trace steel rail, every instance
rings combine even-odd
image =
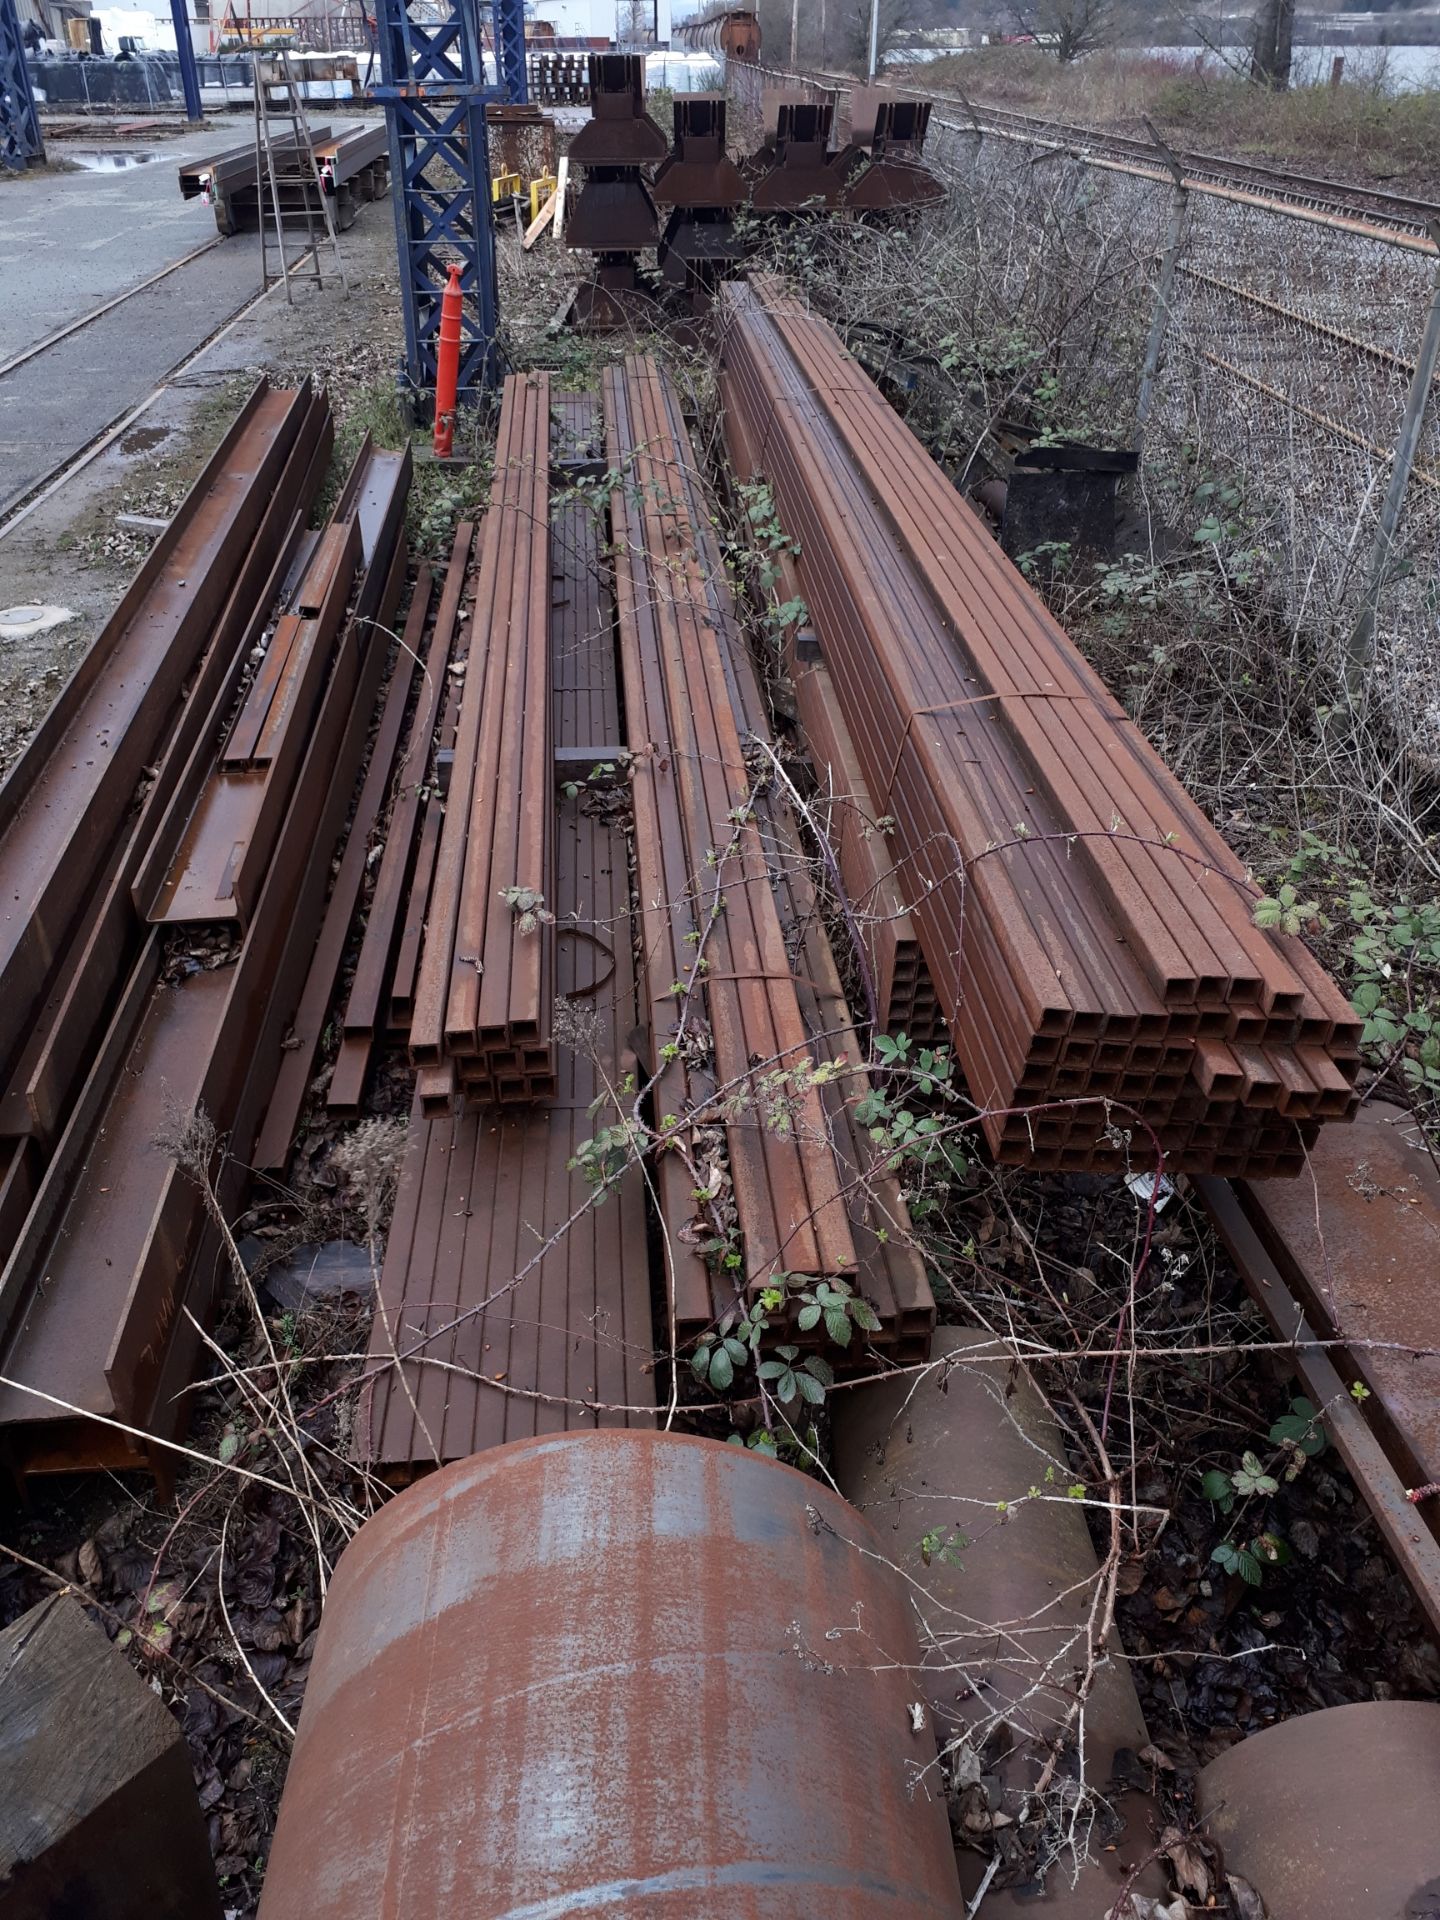
[[[157,385],[143,401],[100,426],[89,440],[70,452],[34,482],[33,486],[0,513],[0,541],[7,537],[58,490],[101,455],[162,396],[173,381],[193,365],[275,290],[272,286],[249,297],[220,322],[218,326],[165,371]],[[310,256],[309,248],[296,264],[300,265]]]
[[[221,237],[217,235],[122,293],[76,319],[0,365],[0,378],[4,377],[174,273],[220,244]]]

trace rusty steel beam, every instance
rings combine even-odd
[[[548,685],[550,400],[548,375],[513,376],[506,382],[490,507],[483,526],[474,623],[460,703],[446,811],[438,849],[410,1030],[410,1053],[416,1066],[452,1062],[468,1096],[482,1104],[527,1102],[555,1091],[555,1064],[550,1032],[554,995],[553,861],[552,742]]]
[[[146,916],[155,924],[208,924],[232,919],[247,923],[268,867],[318,701],[324,688],[360,559],[359,523],[352,517],[329,527],[318,541],[300,584],[295,609],[281,618],[216,765],[202,789],[171,866]]]
[[[152,766],[184,687],[197,666],[232,583],[253,543],[311,403],[310,391],[273,391],[261,383],[246,405],[0,789],[0,996],[17,1036],[30,1033],[51,977],[81,915],[147,766]]]
[[[342,1023],[345,1038],[374,1038],[381,1018],[405,886],[409,874],[434,743],[447,688],[452,684],[449,672],[451,648],[474,537],[474,522],[465,521],[458,526],[426,654],[424,678],[395,784],[384,847]],[[426,602],[430,597],[428,569],[424,577]]]
[[[1368,1237],[1356,1242],[1350,1200],[1337,1181],[1333,1155],[1322,1177],[1297,1183],[1294,1200],[1309,1200],[1313,1216],[1298,1219],[1288,1193],[1279,1204],[1279,1184],[1198,1179],[1194,1188],[1251,1294],[1279,1339],[1296,1343],[1288,1355],[1309,1398],[1324,1410],[1326,1431],[1353,1477],[1406,1581],[1434,1630],[1440,1633],[1440,1547],[1433,1499],[1412,1503],[1409,1491],[1426,1484],[1435,1446],[1435,1360],[1359,1343],[1394,1335],[1408,1346],[1436,1345],[1426,1282],[1434,1271],[1435,1209],[1433,1183],[1418,1178],[1412,1157],[1380,1142],[1381,1165],[1401,1181],[1397,1191],[1418,1209],[1412,1232],[1396,1202],[1375,1191],[1377,1260],[1368,1260]],[[1356,1403],[1348,1388],[1358,1380],[1379,1403],[1376,1415]],[[1323,1250],[1326,1223],[1336,1226],[1334,1270]],[[1424,1313],[1418,1322],[1403,1318],[1406,1299]],[[1398,1282],[1401,1292],[1393,1313],[1386,1294]],[[1326,1300],[1333,1273],[1336,1295],[1333,1307]],[[1362,1200],[1369,1175],[1359,1172]]]
[[[152,929],[123,992],[0,1279],[0,1319],[8,1334],[0,1370],[12,1384],[0,1390],[0,1424],[11,1469],[21,1474],[103,1465],[150,1465],[165,1478],[164,1455],[106,1424],[117,1419],[161,1437],[183,1425],[202,1325],[214,1301],[222,1257],[197,1184],[155,1140],[202,1110],[227,1146],[215,1169],[221,1208],[233,1213],[242,1196],[248,1163],[323,908],[334,842],[341,830],[370,728],[386,646],[374,638],[401,587],[396,551],[409,476],[409,456],[367,454],[355,484],[342,491],[342,518],[359,523],[363,563],[353,644],[338,649],[254,914],[229,967],[172,974],[165,966],[161,930]]]
[[[868,1524],[825,1486],[743,1449],[671,1434],[607,1433],[542,1438],[450,1466],[384,1507],[344,1552],[329,1596],[262,1895],[261,1920],[345,1920],[403,1910],[407,1920],[450,1920],[460,1886],[469,1920],[572,1915],[719,1920],[936,1920],[962,1911],[943,1796],[919,1776],[935,1760],[933,1733],[913,1730],[915,1635],[902,1589]]]
[[[651,359],[634,355],[606,375],[604,394],[611,467],[627,477],[611,496],[627,707],[648,729],[630,742],[642,765],[672,772],[680,833],[665,879],[681,881],[681,893],[657,898],[644,876],[641,883],[647,954],[675,941],[662,925],[680,908],[700,938],[680,945],[670,982],[661,982],[647,964],[651,1040],[657,1048],[673,1036],[687,996],[705,1007],[713,1040],[716,1077],[735,1110],[725,1125],[749,1286],[764,1286],[775,1270],[813,1275],[853,1273],[855,1252],[819,1095],[801,1073],[783,1092],[794,1113],[786,1130],[766,1121],[767,1086],[809,1064],[807,1036],[772,895],[764,845],[750,812],[751,785],[728,680],[712,639],[717,617],[735,619],[722,581],[697,558],[698,530],[686,495],[697,466],[673,391]]]
[[[560,802],[556,838],[557,988],[593,1014],[593,1048],[557,1047],[557,1089],[546,1106],[486,1114],[453,1112],[458,1089],[450,1062],[421,1068],[371,1339],[367,1385],[357,1429],[360,1451],[386,1480],[403,1481],[430,1465],[529,1434],[645,1420],[655,1395],[648,1244],[641,1169],[629,1169],[602,1206],[585,1209],[592,1192],[574,1162],[578,1147],[595,1132],[592,1104],[614,1092],[626,1069],[635,1017],[629,871],[624,832],[598,815],[578,795]],[[613,626],[602,593],[601,535],[588,505],[575,501],[558,504],[554,526],[555,573],[548,585],[550,699],[561,746],[585,744],[618,761],[622,740]],[[593,403],[567,395],[557,400],[561,436]]]
[[[893,863],[992,1150],[1004,1159],[1057,1168],[1120,1166],[1129,1148],[1112,1134],[1109,1101],[1124,1128],[1154,1130],[1173,1167],[1200,1172],[1296,1173],[1322,1119],[1353,1114],[1358,1031],[1351,1009],[1299,940],[1256,927],[1245,871],[830,329],[766,279],[726,289],[722,375],[727,445],[742,475],[767,479],[798,552],[793,564],[874,805],[892,821]]]
[[[388,793],[418,660],[417,650],[428,611],[430,575],[423,567],[412,597],[409,616],[395,658],[363,782],[356,800],[313,954],[252,1162],[257,1171],[283,1171],[288,1162],[308,1091],[367,866],[371,835]],[[403,574],[405,545],[401,539],[394,549]]]

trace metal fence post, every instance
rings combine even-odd
[[[199,123],[203,116],[199,77],[191,30],[187,0],[171,0],[172,24],[175,32],[178,61],[187,120],[192,123]]]
[[[32,162],[45,163],[45,151],[25,57],[25,51],[15,0],[0,0],[0,165],[9,170],[22,171]]]
[[[1428,400],[1440,360],[1440,267],[1437,267],[1427,318],[1393,458],[1390,480],[1381,510],[1360,615],[1349,637],[1345,667],[1347,689],[1352,701],[1358,701],[1364,693],[1373,659],[1375,631],[1380,600],[1390,571],[1392,551],[1423,430]],[[1437,248],[1440,252],[1440,221],[1427,222]]]
[[[1160,271],[1137,404],[1137,441],[1142,439],[1152,405],[1165,341],[1173,309],[1174,288],[1180,252],[1184,242],[1188,208],[1188,193],[1183,170],[1177,158],[1147,118],[1145,124],[1174,181],[1170,226]]]

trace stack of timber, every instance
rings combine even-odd
[[[362,449],[325,530],[305,526],[328,464],[332,435],[328,405],[308,388],[274,392],[261,383],[0,791],[0,979],[6,1082],[0,1113],[8,1159],[0,1213],[0,1445],[11,1473],[148,1463],[165,1479],[163,1442],[181,1427],[202,1333],[221,1273],[221,1250],[194,1174],[210,1174],[223,1209],[237,1206],[312,951],[389,650],[384,638],[404,584],[409,457]],[[156,1147],[180,1125],[186,1135],[180,1152]]]
[[[1354,1115],[1359,1029],[1349,1005],[1300,940],[1255,925],[1255,894],[1240,863],[828,326],[772,281],[724,288],[722,383],[727,449],[740,476],[770,485],[781,523],[798,547],[793,566],[874,808],[887,820],[892,864],[991,1148],[1001,1161],[1044,1168],[1110,1169],[1162,1149],[1172,1171],[1262,1176],[1298,1172],[1323,1120]]]
[[[505,386],[491,500],[483,530],[474,619],[409,1034],[410,1058],[424,1073],[423,1093],[432,1111],[447,1111],[455,1087],[474,1105],[526,1103],[555,1093],[555,1061],[550,1029],[555,993],[553,747],[548,682],[550,389],[548,375],[513,375]]]

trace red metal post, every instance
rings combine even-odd
[[[437,457],[447,457],[452,453],[457,392],[462,322],[461,266],[453,262],[449,269],[449,280],[443,295],[439,341],[433,451]]]

